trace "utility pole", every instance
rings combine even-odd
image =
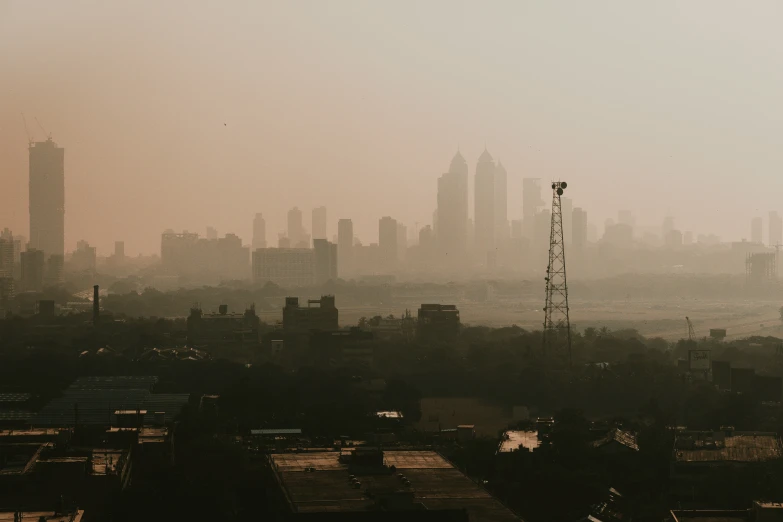
[[[563,339],[563,333],[567,343],[569,366],[572,362],[570,321],[569,316],[568,293],[561,204],[561,197],[567,186],[567,182],[552,182],[552,202],[550,235],[549,258],[545,280],[546,284],[545,318],[543,327],[543,346],[545,354]]]

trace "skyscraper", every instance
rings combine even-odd
[[[312,236],[313,240],[318,239],[327,239],[327,210],[325,206],[322,206],[312,209]]]
[[[397,230],[397,221],[389,216],[385,216],[379,220],[379,246],[381,258],[384,262],[391,265],[395,264],[398,259]]]
[[[118,260],[123,260],[125,257],[125,246],[124,241],[115,241],[114,253],[114,257]]]
[[[475,249],[479,259],[484,260],[488,252],[495,250],[495,229],[496,225],[495,216],[495,164],[489,152],[485,149],[478,161],[474,181],[475,185],[474,192],[474,223],[475,235],[474,239]]]
[[[495,198],[494,205],[495,227],[495,237],[496,245],[501,243],[509,237],[508,206],[507,183],[507,171],[499,160],[494,172],[494,184]]]
[[[50,138],[46,141],[33,143],[29,148],[29,203],[30,225],[30,247],[44,252],[45,257],[52,255],[64,256],[64,149],[59,147]]]
[[[408,241],[407,238],[407,226],[400,222],[397,222],[397,245],[398,259],[403,262],[406,258]]]
[[[581,208],[578,207],[573,209],[572,216],[572,224],[571,241],[574,248],[582,248],[586,245],[588,233],[587,218],[587,213]]]
[[[525,236],[532,239],[534,236],[534,229],[535,217],[539,210],[544,204],[541,194],[540,178],[523,178],[523,232]]]
[[[354,241],[353,226],[351,219],[340,219],[338,222],[338,235],[337,244],[339,264],[339,270],[338,274],[343,278],[353,270],[353,245]]]
[[[565,243],[571,244],[572,237],[573,205],[573,201],[569,198],[562,196],[561,200],[562,226],[563,230],[563,238]]]
[[[335,280],[338,275],[338,254],[336,245],[324,239],[313,238],[314,262],[314,276],[315,284],[321,285],[330,280]]]
[[[33,249],[29,249],[21,254],[21,281],[23,291],[35,291],[39,292],[43,289],[44,269],[44,251]]]
[[[770,211],[769,216],[768,230],[769,238],[769,246],[771,247],[783,244],[783,218],[780,217],[776,211]]]
[[[763,225],[761,217],[754,217],[751,222],[751,241],[754,243],[763,243]]]
[[[288,211],[287,220],[287,228],[288,238],[292,247],[297,248],[304,236],[304,232],[302,224],[302,213],[296,206],[294,208]]]
[[[259,248],[266,248],[266,224],[264,219],[262,213],[256,213],[253,222],[253,226],[252,249],[253,251]]]
[[[448,172],[442,175],[438,180],[437,208],[434,222],[437,233],[436,240],[440,254],[447,259],[461,260],[465,253],[467,242],[467,231],[469,204],[468,199],[468,164],[458,150],[452,160]]]

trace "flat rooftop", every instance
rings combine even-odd
[[[743,462],[761,462],[781,458],[783,454],[779,438],[775,433],[763,432],[737,432],[722,439],[713,439],[701,433],[693,433],[685,432],[678,435],[675,444],[675,461],[680,462],[715,462],[720,461]]]
[[[349,466],[339,460],[340,452],[330,451],[272,454],[270,458],[293,512],[300,513],[368,511],[374,506],[374,501],[366,495],[366,491],[375,492],[394,491],[402,489],[413,494],[415,502],[430,510],[447,509],[464,509],[468,511],[471,522],[505,522],[520,521],[518,517],[485,490],[455,468],[436,451],[405,451],[384,451],[384,461],[387,466],[395,465],[396,473],[356,476],[361,482],[361,487],[357,489],[351,486]],[[409,488],[401,485],[400,472],[411,482]],[[316,468],[313,472],[304,471],[308,468]]]

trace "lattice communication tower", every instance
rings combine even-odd
[[[571,335],[569,314],[568,293],[561,204],[561,197],[568,184],[562,181],[552,182],[552,200],[549,257],[545,280],[546,286],[545,317],[543,335],[543,346],[545,353],[556,345],[560,345],[564,339],[567,343],[569,362],[571,362]]]

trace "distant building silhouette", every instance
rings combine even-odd
[[[32,291],[39,292],[43,290],[44,270],[45,263],[44,260],[44,251],[31,248],[27,248],[29,249],[21,254],[21,282],[22,290],[28,292]]]
[[[776,211],[771,211],[769,214],[768,224],[769,244],[770,247],[783,244],[783,219]]]
[[[198,234],[186,232],[178,233],[168,230],[162,234],[161,245],[161,262],[163,269],[173,274],[188,275],[203,273],[216,275],[223,279],[246,279],[250,277],[250,256],[249,247],[243,246],[241,238],[232,233],[226,234],[223,238],[213,239],[199,238]]]
[[[485,149],[478,161],[474,179],[474,247],[480,261],[484,261],[488,252],[493,251],[495,247],[495,231],[496,227],[495,208],[496,203],[495,186],[495,164],[489,152]]]
[[[300,243],[303,239],[305,234],[302,223],[302,212],[296,207],[295,207],[287,212],[287,236],[292,247],[297,248]]]
[[[95,272],[97,260],[96,248],[90,246],[88,242],[84,240],[77,241],[77,248],[73,253],[71,259],[72,268],[76,271],[80,271]]]
[[[669,231],[664,238],[664,243],[666,247],[677,247],[682,246],[683,242],[683,235],[681,231],[675,229]]]
[[[499,160],[494,172],[494,187],[495,195],[494,206],[495,228],[495,242],[496,246],[502,245],[509,237],[508,205],[507,173],[505,168]]]
[[[323,206],[312,209],[312,239],[327,239],[327,210],[325,206]]]
[[[15,257],[15,245],[13,236],[7,228],[0,237],[0,277],[14,277]]]
[[[407,226],[399,222],[397,224],[397,244],[398,260],[405,261],[407,256],[408,241],[407,234]]]
[[[379,220],[379,246],[381,258],[387,267],[395,265],[398,259],[398,242],[397,221],[389,216],[385,216]]]
[[[581,208],[578,207],[573,209],[572,214],[571,244],[576,248],[583,248],[587,243],[588,228],[587,217],[587,213]]]
[[[529,238],[533,238],[534,236],[535,217],[544,204],[541,194],[540,178],[524,178],[523,181],[523,234]]]
[[[125,246],[124,241],[115,241],[114,253],[114,257],[119,261],[124,260],[125,256]]]
[[[418,310],[417,335],[421,340],[441,342],[452,340],[458,336],[460,328],[460,320],[459,311],[455,305],[427,304],[422,304]]]
[[[343,278],[346,278],[346,275],[352,273],[353,269],[353,245],[354,241],[353,224],[351,219],[340,219],[338,222],[338,235],[337,244],[339,264],[338,275]]]
[[[252,261],[253,281],[257,284],[263,284],[270,282],[286,288],[313,286],[315,279],[315,257],[313,249],[269,248],[262,248],[253,252]]]
[[[218,231],[214,228],[210,226],[207,226],[206,231],[206,239],[210,240],[214,240],[218,239]]]
[[[435,233],[439,252],[444,259],[463,261],[467,246],[467,232],[469,207],[468,192],[468,164],[458,150],[452,160],[448,172],[442,175],[438,180],[437,207],[434,223]]]
[[[253,222],[252,250],[255,250],[259,248],[264,248],[267,246],[266,241],[266,223],[263,217],[262,213],[256,213]]]
[[[48,141],[32,143],[29,148],[29,204],[30,226],[30,244],[31,248],[42,251],[45,257],[52,255],[64,256],[64,206],[65,202],[64,191],[64,149],[59,147],[49,137]]]
[[[561,197],[561,210],[562,214],[563,236],[564,242],[570,244],[572,239],[573,201],[569,198],[565,197]]]
[[[751,221],[751,242],[756,243],[763,243],[763,223],[761,217],[754,217]]]
[[[662,237],[665,243],[665,239],[669,234],[669,233],[675,229],[674,220],[673,216],[665,216],[662,227]]]
[[[321,285],[330,280],[336,280],[338,276],[338,246],[324,239],[313,239],[314,260],[315,264],[314,269],[314,276],[315,284]]]

